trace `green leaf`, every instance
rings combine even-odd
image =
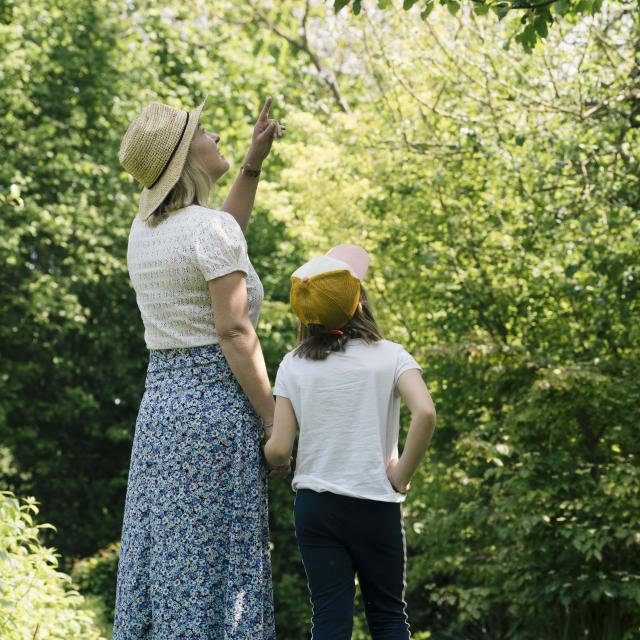
[[[491,6],[491,10],[497,15],[499,20],[502,20],[509,12],[511,8],[510,4],[506,2],[502,2]]]
[[[334,0],[334,13],[336,14],[338,13],[345,7],[350,3],[350,0]]]
[[[555,14],[562,16],[566,15],[570,8],[570,0],[558,0],[551,5]]]
[[[518,34],[516,36],[516,41],[520,43],[523,47],[526,52],[529,53],[533,50],[537,41],[537,35],[536,30],[533,24],[527,24],[525,28]]]
[[[534,27],[537,33],[540,38],[546,38],[548,34],[547,21],[542,17],[537,17],[534,22]]]
[[[422,20],[426,20],[433,10],[435,5],[434,4],[433,0],[431,0],[425,4],[424,9],[421,11],[420,16]]]
[[[460,8],[460,3],[456,0],[447,0],[446,4],[450,14],[454,15],[458,12]]]

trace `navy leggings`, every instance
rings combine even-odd
[[[294,511],[296,536],[307,576],[312,606],[312,640],[351,640],[353,623],[353,607],[355,591],[354,577],[357,573],[363,598],[368,625],[373,640],[406,640],[410,638],[404,599],[406,549],[400,504],[355,498],[330,493],[299,489],[296,494]]]

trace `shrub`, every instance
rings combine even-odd
[[[104,607],[105,615],[109,622],[113,623],[115,604],[116,582],[120,548],[120,541],[109,545],[92,556],[77,561],[72,568],[71,574],[73,581],[84,594],[98,597]]]
[[[0,637],[5,640],[104,640],[95,625],[94,614],[86,609],[85,598],[72,587],[70,576],[57,570],[59,556],[54,548],[43,547],[39,541],[39,531],[46,528],[57,529],[51,524],[34,524],[32,514],[38,514],[37,501],[32,497],[22,498],[23,504],[9,491],[0,491]]]

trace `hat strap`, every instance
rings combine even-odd
[[[324,334],[333,334],[341,337],[344,336],[344,332],[342,330],[338,329],[324,329],[324,328],[319,331],[319,333]]]
[[[189,120],[189,113],[185,111],[186,115],[186,120],[179,138],[174,148],[169,157],[165,163],[160,173],[152,184],[147,188],[149,189],[153,188],[157,183],[165,172],[170,162],[174,156],[182,140],[188,124]]]

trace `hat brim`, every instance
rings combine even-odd
[[[150,189],[145,187],[141,193],[137,217],[145,222],[163,201],[179,179],[185,164],[190,145],[194,135],[208,96],[205,96],[204,101],[189,114],[189,120],[182,139],[175,153],[158,182]]]
[[[363,281],[367,272],[369,264],[369,257],[367,252],[360,246],[351,244],[342,244],[334,247],[327,252],[325,256],[342,261],[348,264],[356,277]]]

